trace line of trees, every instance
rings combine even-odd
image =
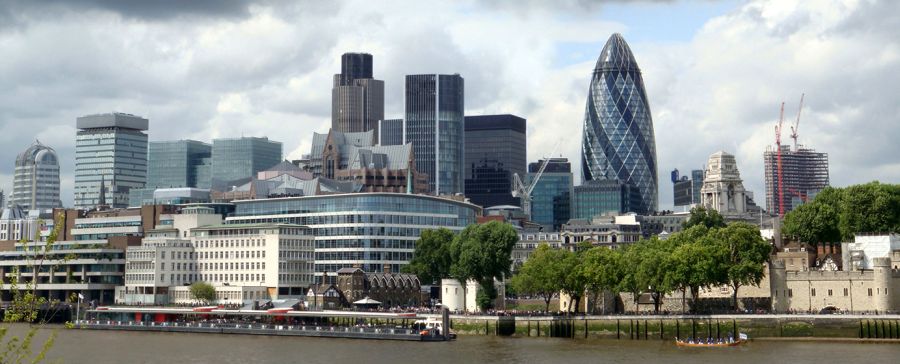
[[[457,235],[445,228],[423,231],[416,245],[414,257],[404,269],[408,272],[416,274],[422,283],[440,284],[441,278],[453,278],[458,280],[462,286],[466,288],[466,281],[473,280],[479,283],[480,287],[476,297],[477,305],[484,310],[491,308],[497,295],[493,280],[503,280],[510,275],[512,249],[518,240],[518,236],[515,230],[510,224],[493,221],[487,223],[470,225]]]
[[[535,295],[543,298],[547,310],[554,294],[560,292],[569,295],[576,310],[586,291],[589,299],[595,304],[603,291],[632,293],[636,301],[640,294],[649,293],[654,299],[654,310],[658,312],[664,293],[680,290],[685,297],[688,293],[696,300],[702,287],[728,285],[733,291],[732,306],[737,311],[737,295],[741,287],[759,284],[764,274],[765,264],[771,252],[771,247],[760,235],[758,227],[745,223],[727,224],[699,208],[691,213],[697,217],[689,220],[686,230],[673,234],[665,241],[655,237],[613,249],[602,246],[593,246],[588,242],[578,246],[574,251],[554,249],[545,244],[539,246],[511,279],[511,286],[518,293]]]
[[[826,243],[833,243],[850,240],[856,233],[900,233],[900,184],[882,184],[876,181],[842,188],[829,187],[818,193],[813,200],[803,204],[785,215],[783,232],[785,236],[815,245]]]

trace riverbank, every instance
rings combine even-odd
[[[671,340],[677,337],[727,337],[742,332],[753,338],[795,338],[893,340],[900,339],[900,315],[709,315],[657,316],[585,316],[563,317],[525,317],[465,316],[455,315],[451,317],[453,331],[460,335],[493,335],[523,337],[559,337],[632,340]]]

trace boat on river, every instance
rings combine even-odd
[[[676,338],[676,345],[680,347],[698,347],[702,348],[711,347],[732,347],[742,345],[748,341],[748,335],[741,333],[736,341],[732,338],[726,339],[711,339],[713,338],[695,340],[685,339],[680,339]]]

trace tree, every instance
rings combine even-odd
[[[838,206],[822,202],[817,198],[814,200],[801,205],[785,215],[783,234],[787,236],[815,245],[828,242],[837,242],[841,241],[841,232],[839,226],[839,215]]]
[[[408,272],[416,274],[422,283],[426,282],[436,284],[443,278],[449,277],[452,260],[450,249],[454,239],[453,232],[445,228],[429,229],[422,231],[420,238],[416,243],[414,256],[409,265],[403,268]]]
[[[192,298],[202,303],[207,303],[212,302],[216,299],[216,295],[215,288],[211,284],[204,282],[195,282],[189,286],[189,291]]]
[[[702,225],[710,229],[714,228],[725,227],[726,225],[724,218],[715,210],[708,210],[704,207],[698,206],[691,209],[689,219],[682,224],[682,225],[685,230],[693,226]]]
[[[720,251],[716,253],[726,258],[720,267],[722,276],[727,277],[727,281],[732,290],[733,309],[738,310],[737,296],[739,287],[749,285],[758,285],[764,276],[764,264],[768,259],[771,252],[771,246],[761,237],[758,227],[741,222],[731,224],[724,228],[713,230],[713,236]]]
[[[452,276],[465,286],[467,280],[472,279],[479,283],[492,300],[496,297],[496,291],[493,287],[495,279],[503,279],[510,275],[512,249],[519,238],[510,224],[493,221],[487,223],[467,226],[454,240],[450,248],[452,260],[450,271]],[[482,309],[490,308],[483,305]]]
[[[555,250],[545,243],[539,245],[520,268],[517,274],[512,277],[510,284],[517,292],[527,294],[540,296],[545,302],[545,312],[549,312],[549,305],[553,295],[561,289],[561,266],[560,262],[561,254],[561,250]]]
[[[645,292],[650,293],[653,298],[654,306],[654,311],[658,313],[663,294],[673,289],[669,285],[665,277],[668,256],[671,252],[671,244],[655,237],[636,243],[636,249],[632,259],[637,258],[636,262],[632,261],[631,264],[635,264],[635,278],[637,286],[642,290],[647,287]]]
[[[703,225],[698,225],[672,235],[666,240],[674,247],[666,262],[665,271],[667,286],[682,290],[682,311],[685,311],[685,297],[689,290],[694,303],[698,299],[700,287],[727,283],[727,278],[719,268],[724,260],[724,255],[718,254],[724,250],[717,248],[715,242],[710,235],[713,230],[708,229]]]
[[[606,247],[598,246],[584,251],[582,256],[581,263],[578,269],[585,279],[584,283],[594,307],[596,307],[597,296],[608,290],[611,291],[615,290],[619,284],[623,280],[624,270],[622,266],[622,255],[621,250],[617,250]],[[606,303],[601,304],[605,311]]]
[[[850,186],[845,188],[841,197],[839,210],[840,218],[840,229],[842,238],[851,240],[856,233],[881,233],[900,232],[900,186],[881,184],[876,181],[865,184]]]
[[[560,281],[561,285],[560,290],[565,293],[570,297],[570,305],[568,311],[578,313],[578,308],[587,285],[587,278],[581,268],[583,264],[583,255],[586,248],[582,247],[574,252],[566,250],[560,250],[561,256],[558,263],[560,267]]]

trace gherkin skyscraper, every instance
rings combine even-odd
[[[622,36],[617,33],[611,36],[605,45],[596,63],[588,93],[583,128],[582,153],[582,176],[584,182],[595,180],[611,180],[636,187],[640,193],[641,200],[634,204],[637,214],[658,210],[658,176],[654,133],[649,105],[640,70],[632,52]]]

